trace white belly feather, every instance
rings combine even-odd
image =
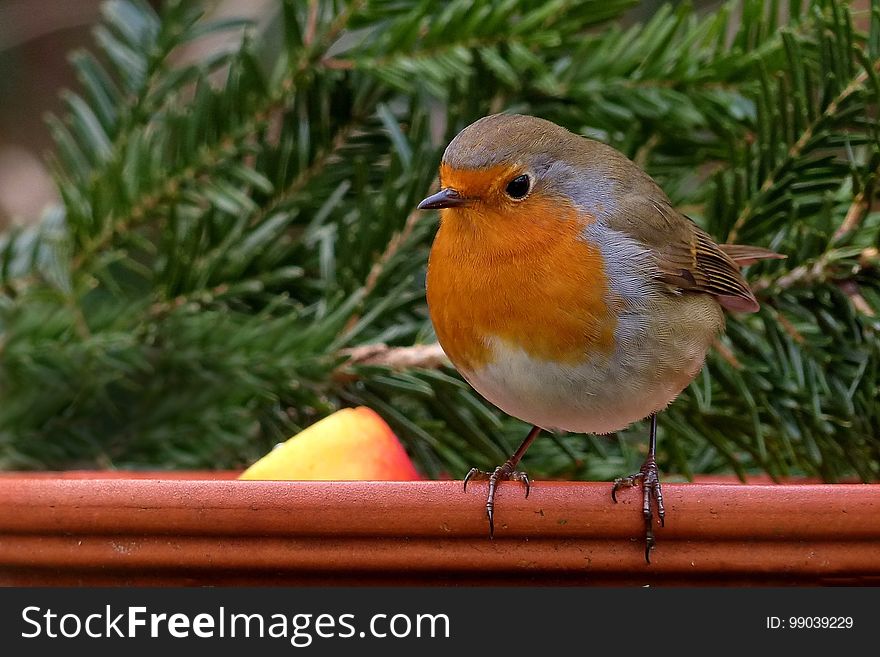
[[[626,350],[619,348],[610,356],[587,358],[579,364],[569,365],[533,358],[522,349],[497,338],[490,340],[493,357],[487,365],[473,371],[462,372],[470,384],[489,401],[510,415],[546,429],[588,433],[607,433],[619,430],[664,408],[687,386],[700,370],[714,333],[703,324],[695,327],[685,325],[681,331],[672,332],[664,329],[637,342],[630,342]],[[705,317],[706,303],[701,303],[697,311]],[[707,297],[693,297],[697,301],[715,303]]]

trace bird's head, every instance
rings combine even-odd
[[[552,122],[525,115],[496,114],[479,120],[464,129],[450,143],[443,156],[440,167],[440,191],[421,201],[419,209],[441,209],[441,221],[451,229],[487,242],[502,242],[507,251],[522,247],[532,248],[545,239],[552,239],[564,224],[586,224],[605,212],[613,210],[613,181],[605,174],[601,162],[590,162],[598,143],[574,134]]]

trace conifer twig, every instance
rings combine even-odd
[[[779,175],[795,160],[799,157],[813,138],[817,130],[837,113],[840,107],[848,98],[861,89],[867,81],[869,76],[868,71],[862,70],[827,106],[823,112],[817,116],[813,122],[806,126],[798,139],[790,148],[784,160],[770,172],[763,182],[758,192],[742,210],[730,230],[726,241],[730,243],[736,243],[740,231],[749,219],[756,206],[754,202],[775,185]],[[880,59],[873,61],[873,71],[880,71]]]

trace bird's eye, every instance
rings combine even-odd
[[[520,200],[524,198],[530,191],[531,182],[528,175],[523,174],[512,179],[507,185],[505,190],[507,195],[513,199]]]

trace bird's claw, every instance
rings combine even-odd
[[[665,512],[659,476],[659,472],[653,455],[649,455],[639,472],[628,476],[615,479],[611,493],[612,499],[616,504],[617,500],[616,494],[619,489],[632,487],[641,482],[643,498],[643,516],[645,524],[645,561],[650,565],[650,553],[654,547],[655,541],[653,526],[653,515],[651,501],[655,501],[657,508],[657,514],[661,527],[665,527]]]
[[[464,478],[463,488],[466,492],[468,482],[472,480],[489,480],[489,486],[486,507],[490,533],[490,538],[494,538],[494,511],[495,493],[498,483],[505,480],[521,482],[525,488],[525,497],[528,498],[530,491],[530,479],[525,472],[515,470],[513,464],[509,461],[489,473],[473,467]]]

